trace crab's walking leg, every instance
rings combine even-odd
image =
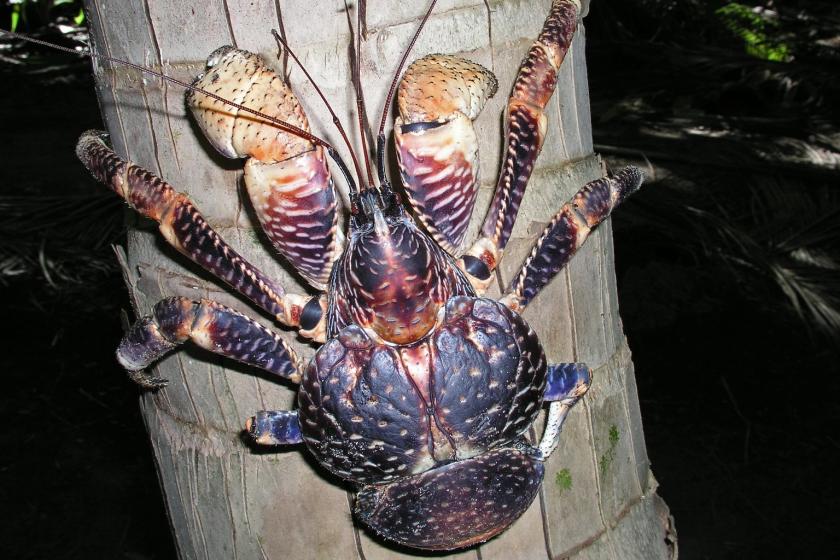
[[[246,430],[255,443],[262,445],[272,446],[297,444],[303,442],[298,412],[299,411],[260,411],[246,422]]]
[[[192,90],[187,93],[187,102],[204,134],[221,154],[230,158],[248,158],[245,165],[245,186],[262,227],[274,246],[314,288],[325,291],[334,261],[340,251],[342,240],[337,226],[336,193],[322,147],[313,145],[310,141],[286,132],[271,123],[207,96],[199,91]],[[308,132],[309,126],[306,116],[297,98],[283,80],[255,54],[228,46],[215,50],[207,59],[207,72],[196,79],[193,85],[286,122]]]
[[[223,280],[286,325],[303,328],[300,334],[307,335],[307,329],[314,327],[309,315],[321,316],[321,307],[316,298],[284,293],[283,289],[266,277],[261,272],[232,249],[207,222],[186,195],[175,191],[170,185],[152,173],[118,157],[106,143],[106,133],[91,130],[82,134],[76,148],[77,155],[94,177],[109,187],[128,202],[131,207],[160,224],[160,231],[170,244],[198,264]]]
[[[550,401],[548,414],[542,439],[539,445],[539,450],[543,459],[547,459],[558,445],[561,428],[568,412],[587,391],[591,383],[591,371],[584,363],[566,363],[548,366],[547,381],[544,397],[545,401]]]
[[[555,0],[539,36],[530,49],[520,68],[508,103],[506,117],[506,145],[504,157],[493,200],[481,230],[482,235],[459,261],[460,265],[469,276],[473,284],[481,294],[485,291],[510,237],[523,195],[545,137],[546,123],[545,108],[555,89],[559,69],[568,49],[577,26],[580,4],[578,0]]]
[[[275,333],[242,314],[210,300],[193,301],[182,297],[173,297],[162,300],[156,304],[151,315],[139,319],[131,328],[120,343],[117,352],[118,360],[136,382],[151,389],[165,385],[167,381],[147,375],[142,370],[171,350],[188,340],[205,349],[278,375],[297,383],[300,379],[300,364],[294,351]]]
[[[543,232],[501,301],[514,310],[521,311],[566,264],[586,240],[593,229],[610,215],[614,208],[640,187],[643,177],[638,168],[628,167],[611,177],[605,177],[586,184],[553,218]]]

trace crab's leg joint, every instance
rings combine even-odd
[[[558,445],[561,429],[568,412],[589,389],[591,382],[592,373],[589,367],[581,363],[562,363],[548,366],[546,387],[543,400],[550,402],[548,414],[542,439],[538,449],[542,460],[547,459]]]
[[[278,375],[296,383],[300,380],[300,363],[295,353],[277,334],[242,314],[211,300],[192,301],[182,297],[173,297],[162,300],[156,304],[151,315],[142,318],[133,325],[121,342],[117,351],[118,360],[136,382],[148,388],[156,388],[166,384],[165,380],[152,377],[142,371],[171,350],[189,340],[198,346],[215,353],[259,368]]]
[[[168,183],[152,173],[117,156],[107,143],[107,133],[91,130],[82,134],[76,148],[77,156],[94,177],[126,200],[131,207],[160,224],[160,231],[168,243],[195,262],[224,281],[284,324],[295,327],[300,326],[300,316],[311,297],[285,293],[282,287],[272,281],[230,247],[209,224],[187,196],[174,190]]]
[[[246,431],[253,441],[259,445],[273,446],[297,444],[303,442],[298,411],[260,411],[246,422]]]

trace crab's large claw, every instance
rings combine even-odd
[[[313,145],[309,140],[286,131],[272,122],[206,95],[202,91],[192,90],[187,93],[187,102],[199,126],[213,146],[223,155],[230,158],[246,158],[244,181],[255,211],[266,234],[277,249],[311,285],[320,290],[325,290],[333,262],[340,252],[341,236],[337,229],[336,193],[328,168],[323,148]],[[207,72],[196,79],[193,85],[217,95],[308,132],[309,125],[298,99],[284,82],[258,55],[227,46],[216,50],[209,56]]]
[[[402,178],[411,204],[421,222],[446,251],[454,255],[464,239],[477,194],[478,180],[478,140],[472,123],[488,100],[497,90],[496,78],[490,71],[475,63],[453,56],[436,54],[424,57],[411,64],[401,81],[398,94],[399,115],[394,126],[396,147]]]
[[[486,541],[504,530],[524,513],[536,496],[544,475],[544,466],[526,445],[520,449],[509,447],[493,450],[467,460],[450,463],[414,476],[403,478],[391,484],[364,487],[359,491],[355,508],[357,517],[383,537],[411,547],[432,550],[450,550],[466,547]]]

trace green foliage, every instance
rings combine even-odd
[[[605,475],[611,464],[615,458],[615,452],[620,436],[619,431],[616,425],[611,425],[608,434],[609,447],[599,460],[599,466],[602,476]]]
[[[16,32],[20,21],[21,9],[21,4],[14,4],[11,9],[11,14],[10,29],[12,32]]]
[[[37,28],[52,25],[63,22],[70,23],[77,27],[83,25],[85,21],[84,11],[81,0],[6,0],[6,4],[10,9],[9,29],[15,32],[24,26],[26,32],[31,32]]]
[[[569,468],[564,468],[556,473],[555,478],[555,484],[559,487],[561,495],[565,491],[571,489],[572,485],[572,477]]]
[[[744,42],[746,52],[750,55],[765,60],[781,62],[790,59],[790,49],[785,43],[773,39],[769,36],[769,32],[777,28],[778,24],[774,21],[764,17],[748,6],[733,1],[716,10],[714,14],[719,17],[724,26]]]

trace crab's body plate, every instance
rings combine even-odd
[[[439,311],[451,297],[458,295],[475,295],[469,282],[446,253],[404,213],[396,199],[380,202],[378,193],[369,191],[362,194],[362,203],[383,206],[371,210],[368,218],[360,215],[355,218],[357,224],[350,236],[348,246],[336,263],[331,281],[328,336],[336,336],[344,327],[354,324],[371,329],[385,341],[395,344],[407,344],[418,340],[427,335],[437,322]]]
[[[520,316],[494,300],[457,295],[447,302],[439,325],[427,336],[411,344],[396,346],[377,339],[375,335],[355,325],[344,329],[319,350],[304,374],[298,396],[304,441],[321,463],[338,476],[365,484],[382,483],[423,472],[451,462],[465,460],[512,441],[524,433],[539,412],[545,385],[546,359],[535,334]]]

